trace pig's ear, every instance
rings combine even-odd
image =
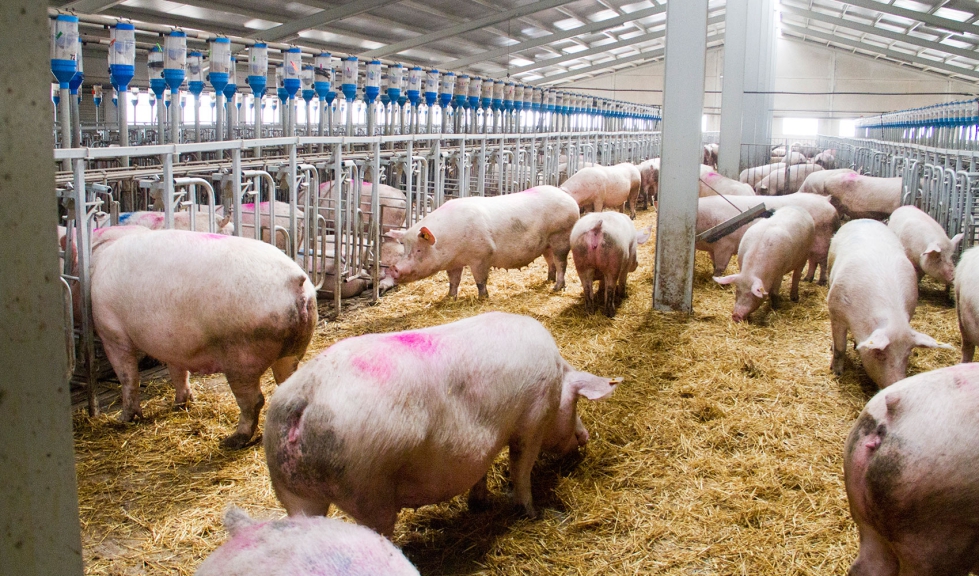
[[[856,348],[858,351],[865,350],[884,350],[890,343],[889,337],[887,335],[882,329],[877,329],[865,340],[857,344]]]
[[[251,519],[245,511],[233,505],[228,507],[224,515],[223,520],[225,527],[232,536],[236,534],[241,530],[255,523],[255,520]]]
[[[426,227],[422,227],[419,232],[418,235],[419,238],[424,241],[431,245],[435,245],[436,241],[437,241],[435,235]]]
[[[751,291],[755,296],[759,298],[763,298],[769,294],[765,289],[763,282],[759,278],[755,278],[752,285]]]
[[[405,235],[405,230],[396,229],[394,230],[390,230],[385,232],[384,236],[400,242],[402,241]]]
[[[936,348],[940,348],[952,350],[956,350],[953,346],[944,343],[940,343],[930,336],[916,331],[913,332],[913,344],[915,347]]]
[[[951,238],[952,248],[953,253],[957,247],[962,239],[964,237],[962,233],[958,233]]]
[[[719,284],[723,285],[727,285],[736,282],[740,278],[740,274],[733,274],[728,276],[720,277],[713,277],[713,280]]]
[[[648,227],[641,231],[642,232],[637,232],[636,237],[637,244],[643,244],[648,241],[651,235],[651,227]]]
[[[940,255],[942,251],[941,246],[936,242],[931,242],[928,246],[923,253],[924,256],[929,256],[933,254],[936,255]]]
[[[612,394],[618,384],[624,380],[620,377],[613,379],[603,378],[586,372],[572,371],[565,375],[565,385],[570,385],[574,391],[576,396],[581,396],[593,401],[604,399]]]

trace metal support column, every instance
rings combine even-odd
[[[699,169],[702,155],[701,134],[701,121],[703,110],[708,0],[686,0],[667,4],[667,16],[662,141],[669,144],[663,148],[660,178],[660,190],[657,227],[653,305],[656,310],[691,312]]]
[[[771,0],[747,0],[748,7],[746,48],[744,62],[744,92],[742,123],[742,166],[756,166],[768,163],[770,157],[771,131],[771,111],[769,94],[763,93],[770,90],[772,74],[772,64],[774,49],[772,43],[773,21],[774,14]]]
[[[722,89],[720,136],[720,147],[718,161],[718,171],[729,178],[738,179],[740,171],[743,109],[744,105],[745,65],[745,54],[748,31],[748,2],[731,2],[726,8],[725,25],[723,82]]]
[[[67,370],[65,300],[58,268],[57,241],[52,215],[57,213],[54,186],[54,162],[41,160],[51,156],[54,145],[52,131],[37,129],[50,124],[49,107],[42,104],[50,99],[49,34],[46,4],[30,0],[11,0],[1,3],[0,53],[19,56],[0,59],[0,153],[0,195],[4,200],[4,209],[0,211],[0,226],[5,232],[0,248],[0,350],[0,486],[0,574],[26,576],[57,574],[80,576],[83,570]]]

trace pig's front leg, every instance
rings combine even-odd
[[[192,399],[192,394],[189,381],[189,371],[181,368],[172,364],[168,364],[167,366],[171,380],[174,386],[175,390],[174,408],[185,408]]]
[[[129,422],[138,417],[143,418],[140,403],[139,386],[140,380],[139,375],[138,362],[135,352],[130,348],[113,343],[104,338],[103,343],[107,358],[121,383],[122,411],[119,419],[123,422]]]
[[[803,270],[803,266],[794,271],[791,282],[790,295],[790,299],[794,302],[799,302],[799,286]]]
[[[516,505],[522,508],[528,517],[536,518],[537,514],[532,502],[531,483],[531,471],[540,451],[542,440],[539,435],[532,437],[523,437],[509,443],[509,453],[511,473],[511,480],[513,484],[513,498]]]
[[[836,318],[831,314],[830,318],[833,342],[833,350],[831,366],[831,370],[836,376],[840,376],[843,372],[845,360],[847,331],[847,325],[840,319]]]
[[[450,284],[448,297],[453,299],[457,298],[458,291],[464,267],[461,267],[447,270]]]

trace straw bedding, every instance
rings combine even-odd
[[[561,459],[542,457],[534,468],[533,487],[540,519],[522,518],[509,505],[505,450],[490,473],[491,508],[470,513],[463,498],[401,513],[394,540],[423,574],[843,574],[857,552],[857,534],[848,512],[842,477],[842,445],[851,424],[874,389],[850,346],[845,376],[835,380],[829,371],[830,335],[825,288],[804,283],[801,300],[773,313],[767,304],[753,315],[751,324],[732,325],[733,290],[714,284],[708,259],[698,252],[693,316],[651,312],[653,241],[640,247],[640,269],[629,277],[630,296],[613,319],[585,313],[573,264],[564,293],[551,294],[542,258],[524,270],[491,272],[488,301],[477,301],[471,276],[465,275],[458,301],[445,300],[448,284],[444,274],[400,288],[373,306],[357,302],[336,321],[321,321],[308,356],[348,336],[436,325],[494,309],[530,315],[549,328],[566,359],[577,368],[626,380],[608,401],[578,404],[593,441],[581,453]],[[187,411],[171,411],[173,389],[167,380],[149,382],[144,394],[145,421],[134,425],[115,423],[116,412],[92,419],[77,413],[74,423],[85,563],[88,574],[192,574],[202,559],[227,538],[220,519],[224,508],[233,503],[262,518],[284,514],[271,490],[260,442],[236,453],[222,450],[218,441],[233,430],[239,411],[222,376],[192,379],[196,398]],[[959,343],[954,311],[940,286],[925,279],[913,326],[945,342]],[[920,349],[912,358],[910,374],[956,363],[958,352]],[[654,224],[654,212],[640,213],[636,226]],[[267,396],[275,392],[269,375],[263,384]]]

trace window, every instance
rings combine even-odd
[[[783,118],[783,134],[790,136],[816,136],[818,133],[818,119],[812,118]]]
[[[855,137],[855,121],[851,119],[844,119],[840,120],[839,127],[839,137]]]

